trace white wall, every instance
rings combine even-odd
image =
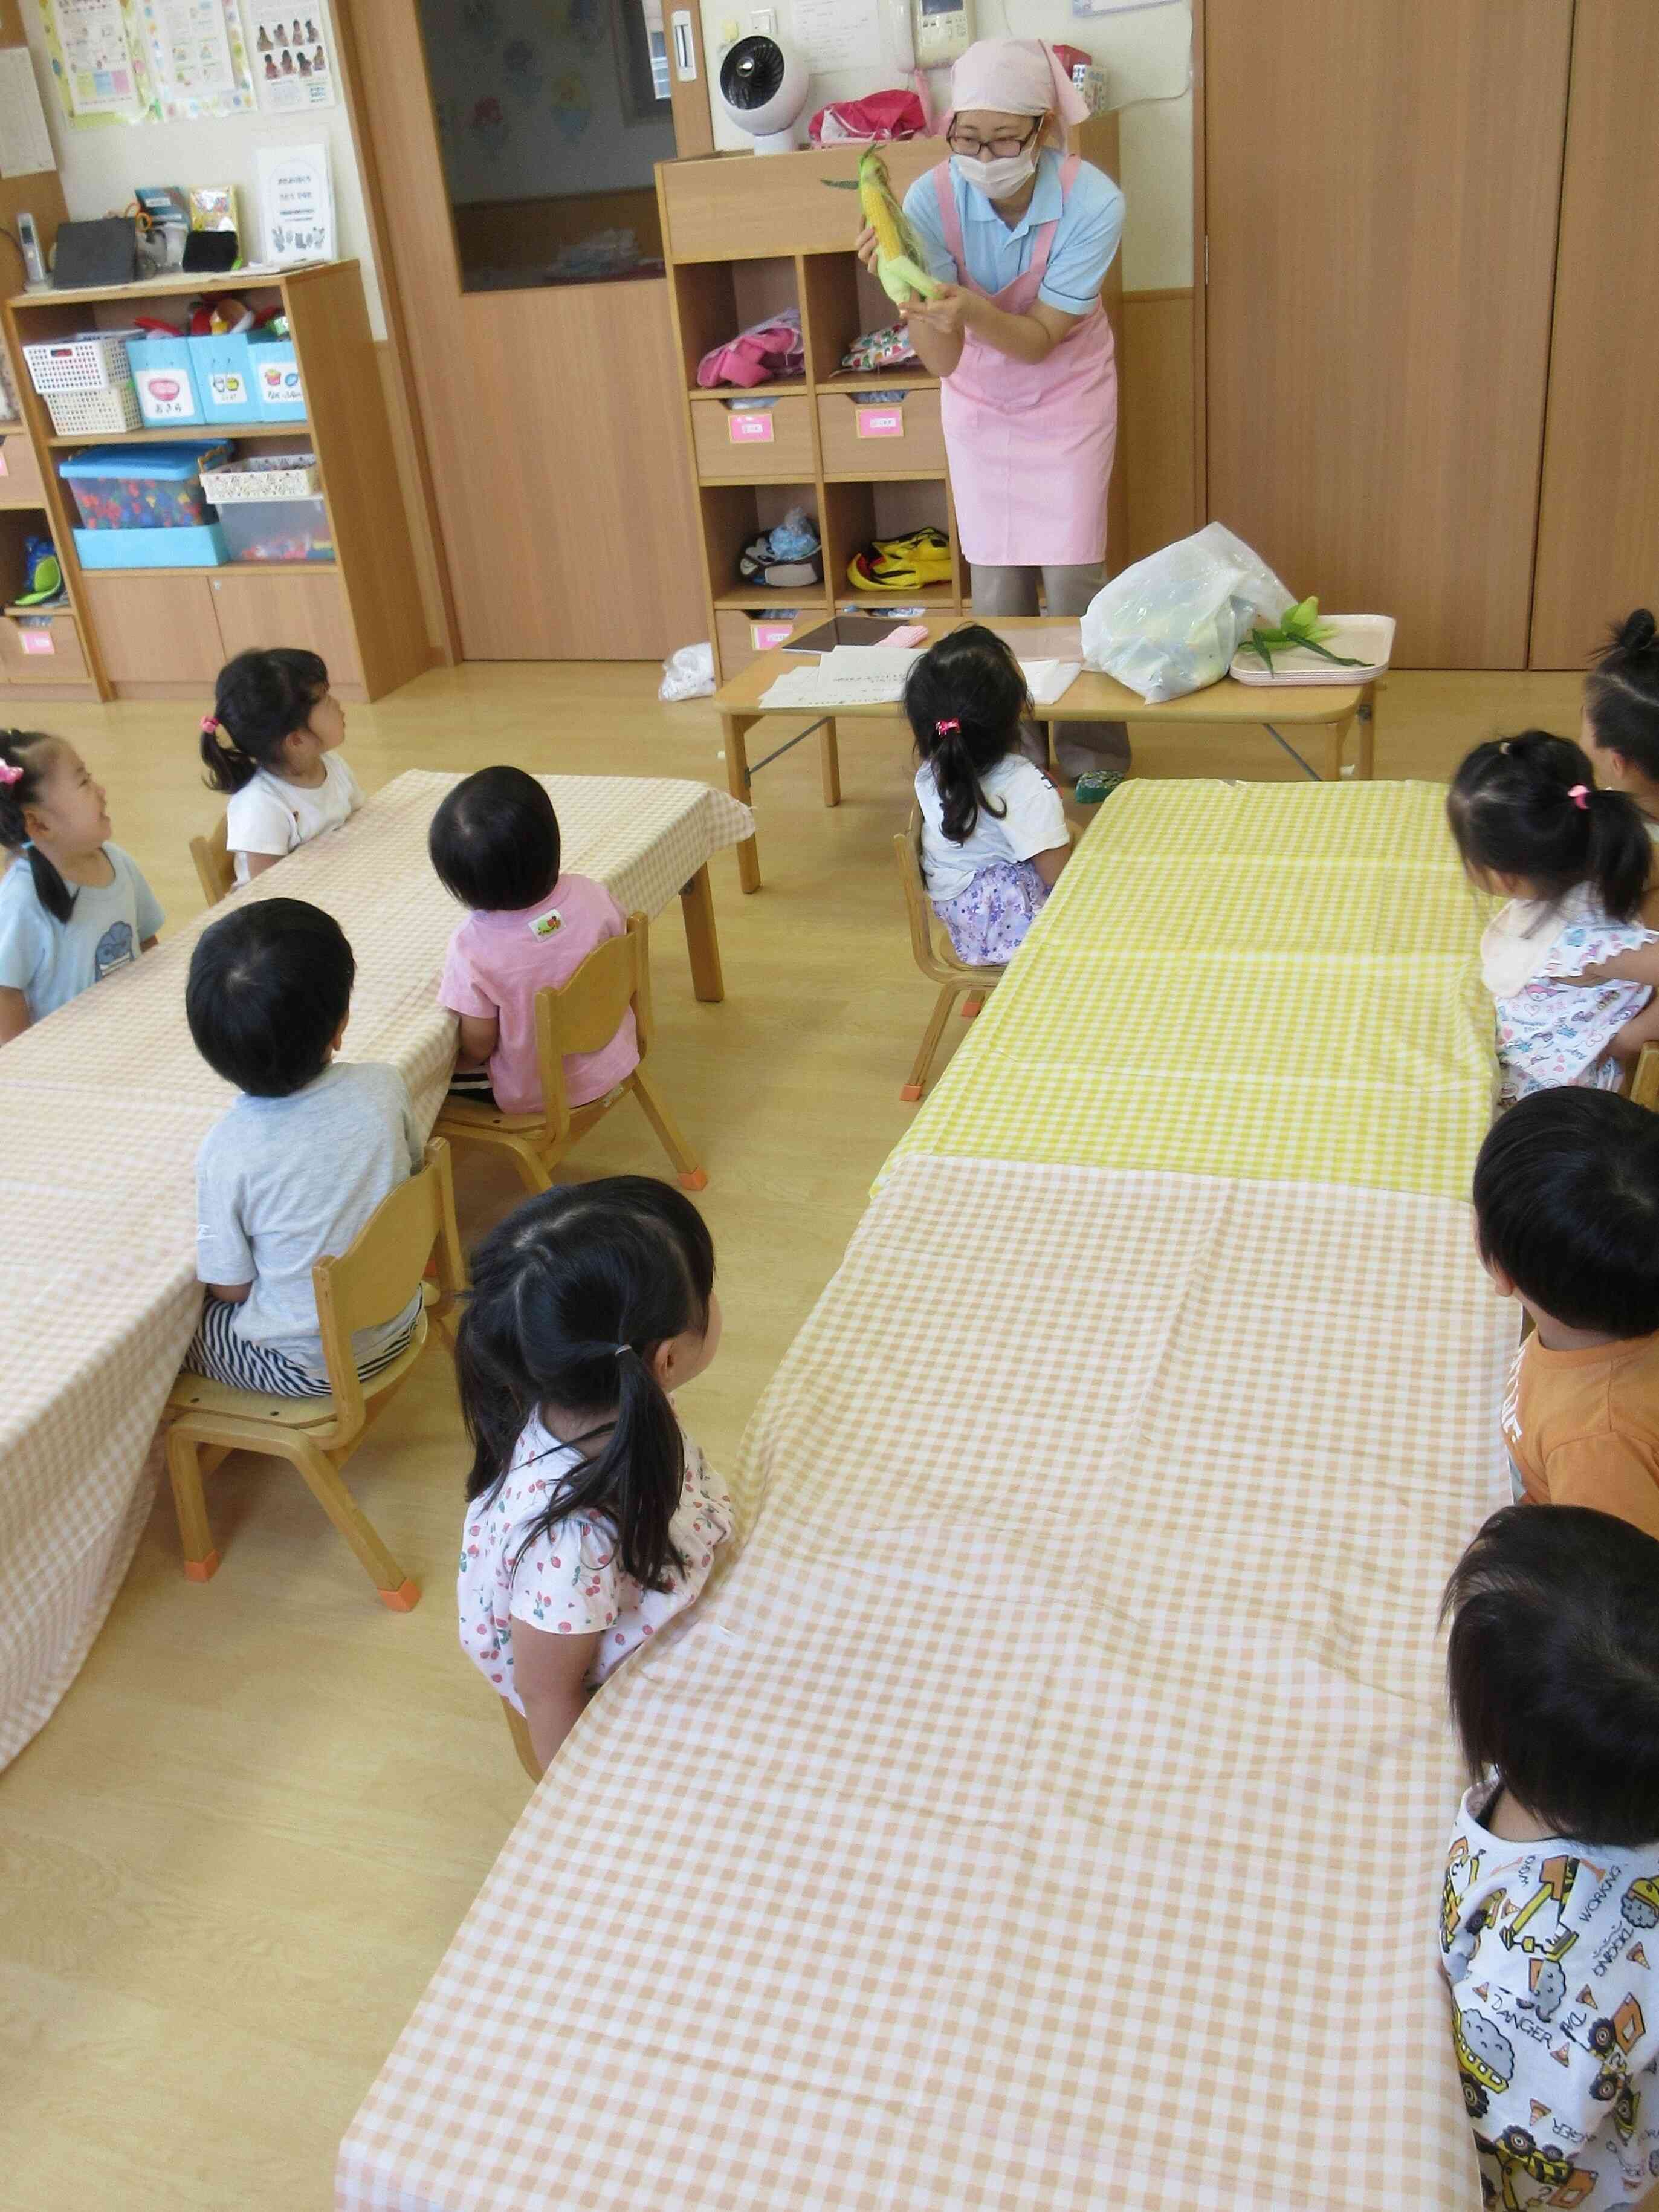
[[[269,118],[255,113],[229,118],[76,128],[69,123],[54,86],[37,0],[21,0],[25,26],[70,216],[79,220],[118,212],[131,200],[136,185],[190,185],[235,184],[245,226],[257,218],[257,150],[263,144],[322,143],[329,146],[339,258],[360,260],[371,322],[376,337],[384,337],[384,326],[354,149],[343,97],[334,107],[297,117]]]
[[[1193,282],[1192,102],[1190,90],[1154,105],[1127,106],[1151,95],[1179,92],[1188,79],[1192,23],[1185,0],[1120,14],[1074,16],[1069,0],[978,0],[976,14],[978,35],[1044,38],[1085,50],[1110,73],[1109,105],[1124,111],[1121,118],[1121,179],[1127,203],[1122,279],[1127,290],[1185,288]],[[713,73],[733,37],[749,34],[754,5],[770,5],[780,37],[789,38],[791,0],[700,0],[705,57]],[[903,76],[888,64],[877,42],[869,69],[814,80],[808,113],[828,102],[903,83]],[[739,149],[749,143],[721,114],[715,102],[717,143]],[[935,78],[935,107],[942,106],[948,80],[942,74]]]

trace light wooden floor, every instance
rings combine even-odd
[[[270,1462],[232,1462],[209,1489],[225,1565],[204,1589],[184,1582],[170,1510],[159,1506],[102,1638],[55,1719],[0,1779],[0,2205],[22,2212],[324,2212],[336,2143],[522,1807],[526,1790],[493,1698],[457,1650],[451,1580],[463,1459],[448,1363],[433,1352],[349,1471],[366,1510],[427,1593],[412,1616],[389,1616],[294,1476]],[[880,1162],[906,1122],[898,1093],[933,995],[910,966],[889,842],[908,806],[905,743],[897,726],[845,724],[843,807],[824,811],[811,743],[759,778],[763,893],[742,900],[730,854],[713,866],[729,1000],[718,1007],[693,1003],[675,914],[655,933],[659,1077],[704,1158],[727,1319],[722,1358],[687,1396],[687,1416],[717,1462],[731,1461],[755,1398],[836,1264]],[[409,766],[470,768],[505,757],[536,770],[669,774],[724,782],[717,722],[705,704],[662,708],[645,666],[476,666],[430,676],[378,708],[349,709],[348,757],[368,789]],[[117,840],[134,853],[175,919],[200,904],[185,844],[223,803],[200,787],[190,708],[134,707],[54,713],[109,787]],[[1399,675],[1379,714],[1378,774],[1441,777],[1478,738],[1529,724],[1577,728],[1575,679]],[[1265,736],[1196,733],[1142,744],[1145,772],[1297,777]],[[583,1175],[663,1166],[643,1122],[617,1115],[577,1155]],[[470,1188],[475,1228],[493,1194]]]

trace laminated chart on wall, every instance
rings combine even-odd
[[[292,6],[277,6],[270,0],[245,0],[247,46],[260,111],[270,114],[299,113],[336,105],[337,97],[330,22],[324,0],[295,0]]]
[[[195,120],[251,112],[256,103],[247,54],[234,0],[139,0],[150,69],[160,110],[168,119]]]
[[[54,77],[67,119],[78,127],[157,120],[160,112],[146,55],[147,42],[132,0],[40,0],[42,20]]]

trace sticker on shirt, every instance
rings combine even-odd
[[[557,908],[549,910],[528,921],[526,927],[532,936],[541,939],[549,938],[561,930],[564,926],[561,915]]]
[[[119,920],[111,925],[98,942],[94,954],[95,979],[100,981],[136,959],[136,951],[132,927],[124,920]]]

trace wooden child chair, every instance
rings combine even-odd
[[[1004,965],[972,966],[959,960],[942,928],[935,939],[933,910],[926,893],[921,857],[922,817],[918,808],[913,808],[905,833],[894,836],[894,848],[907,912],[913,957],[922,974],[942,988],[908,1079],[899,1093],[902,1100],[911,1103],[922,1098],[932,1064],[956,1000],[963,992],[973,992],[977,1002],[1003,977]],[[978,1012],[977,1003],[972,1000],[964,1012]]]
[[[475,1145],[506,1152],[532,1194],[548,1188],[552,1172],[575,1143],[628,1093],[634,1095],[675,1166],[681,1188],[700,1191],[708,1181],[645,1067],[652,1034],[647,917],[639,912],[629,916],[625,934],[597,945],[562,988],[545,987],[536,994],[536,1036],[543,1103],[541,1114],[509,1114],[487,1103],[451,1096],[440,1109],[434,1131],[457,1145]],[[609,1042],[630,1006],[634,1013],[640,1064],[602,1098],[574,1107],[568,1101],[563,1064],[565,1054],[596,1053]]]
[[[1659,1046],[1647,1045],[1641,1049],[1632,1081],[1629,1094],[1634,1103],[1650,1110],[1659,1110]]]
[[[202,1480],[234,1449],[286,1458],[295,1467],[372,1579],[382,1603],[395,1611],[412,1610],[421,1594],[366,1519],[340,1478],[340,1468],[410,1373],[427,1340],[429,1312],[453,1339],[455,1300],[465,1286],[448,1146],[436,1138],[427,1146],[424,1168],[384,1198],[344,1255],[318,1261],[312,1278],[330,1395],[314,1398],[287,1398],[244,1390],[184,1371],[170,1393],[167,1455],[188,1578],[205,1583],[221,1564],[207,1519]],[[354,1331],[391,1319],[406,1306],[419,1289],[424,1300],[409,1346],[366,1383],[359,1376],[350,1346]],[[425,1269],[435,1256],[436,1283],[425,1280]]]
[[[209,836],[191,837],[189,846],[207,905],[210,907],[224,898],[234,886],[234,863],[227,847],[227,818],[223,815]]]

